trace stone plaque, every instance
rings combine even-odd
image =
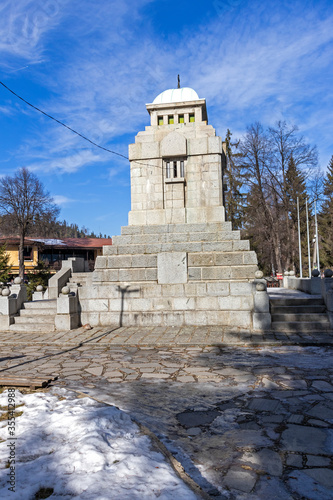
[[[158,283],[161,284],[176,284],[187,283],[187,252],[164,252],[157,255]]]

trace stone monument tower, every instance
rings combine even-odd
[[[137,135],[135,143],[129,146],[129,155],[131,162],[131,191],[132,209],[129,215],[129,225],[139,225],[224,222],[224,210],[222,196],[222,139],[216,136],[214,128],[207,124],[207,113],[205,99],[200,99],[195,91],[189,88],[181,88],[164,91],[147,107],[152,124]]]
[[[92,283],[80,296],[82,322],[89,322],[93,325],[109,325],[113,324],[149,326],[216,325],[232,328],[260,329],[269,327],[270,321],[267,292],[262,283],[256,283],[257,259],[255,252],[250,251],[249,242],[240,240],[240,232],[232,230],[230,221],[226,223],[223,202],[223,164],[225,160],[221,138],[217,136],[213,127],[208,125],[205,99],[200,99],[195,91],[187,87],[163,91],[147,108],[150,116],[150,125],[136,135],[135,142],[128,147],[131,169],[131,208],[128,226],[122,228],[121,235],[113,237],[113,246],[104,247],[103,256],[97,257]]]

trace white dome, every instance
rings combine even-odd
[[[154,99],[153,104],[160,104],[173,103],[187,101],[199,100],[199,96],[194,90],[190,88],[184,87],[185,88],[169,89],[165,91],[160,94]]]

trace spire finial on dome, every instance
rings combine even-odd
[[[178,73],[178,90],[180,87],[180,76]]]

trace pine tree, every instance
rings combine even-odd
[[[259,187],[255,184],[251,186],[246,198],[247,202],[245,209],[245,218],[243,237],[250,240],[251,248],[257,252],[260,270],[261,269],[266,276],[277,270],[274,265],[275,261],[274,242],[273,244],[271,226],[267,223],[267,219],[265,215],[265,209],[263,206]]]
[[[9,255],[6,251],[6,246],[5,244],[1,246],[0,247],[0,282],[6,283],[8,282],[10,277],[11,267],[9,264]]]
[[[241,178],[240,171],[236,159],[241,155],[235,151],[237,151],[238,143],[231,143],[231,136],[232,134],[228,128],[225,141],[226,147],[226,151],[227,165],[224,174],[224,178],[226,182],[224,194],[224,201],[226,213],[226,220],[232,222],[232,229],[239,229],[243,227],[244,213],[244,196],[240,191],[243,183]]]
[[[27,278],[28,282],[27,289],[27,296],[29,301],[32,300],[32,295],[38,285],[42,285],[45,289],[48,285],[48,281],[52,275],[50,268],[45,262],[39,261],[36,267],[29,273],[27,273]]]
[[[328,166],[328,167],[324,182],[324,198],[318,218],[319,231],[321,244],[320,253],[320,259],[324,267],[333,267],[333,155]]]
[[[300,273],[299,258],[298,235],[297,197],[299,201],[300,225],[302,257],[302,267],[307,268],[306,264],[307,248],[306,242],[307,238],[306,217],[306,207],[307,193],[305,180],[305,176],[295,164],[293,156],[291,156],[288,163],[288,167],[286,173],[286,192],[285,203],[287,203],[287,210],[289,215],[287,223],[287,244],[286,248],[287,256],[287,267]]]

